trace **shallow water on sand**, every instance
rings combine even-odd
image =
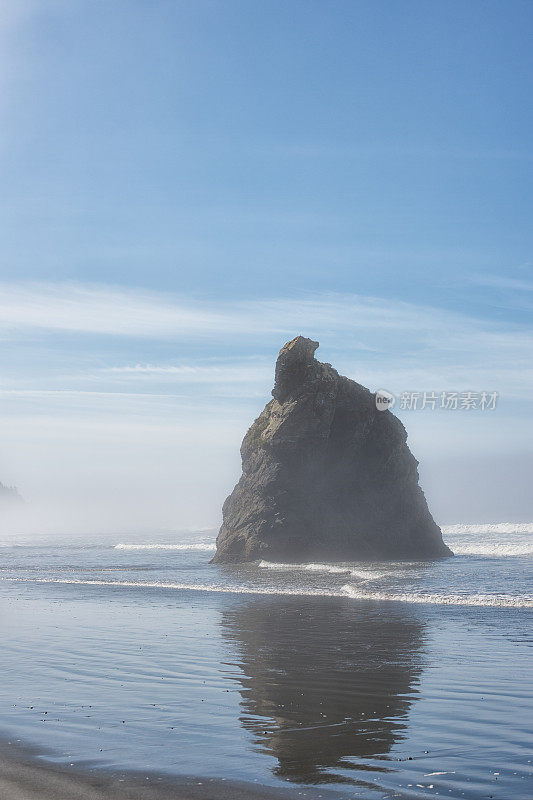
[[[43,755],[60,763],[84,763],[293,786],[311,797],[337,792],[352,797],[447,797],[525,799],[533,797],[530,726],[533,714],[529,625],[531,618],[531,525],[529,530],[458,526],[444,537],[460,555],[439,563],[208,566],[211,543],[208,536],[166,534],[109,541],[94,536],[92,543],[6,542],[0,550],[0,605],[2,638],[0,702],[0,731],[41,748]]]

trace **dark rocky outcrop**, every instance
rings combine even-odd
[[[281,349],[276,365],[273,397],[245,435],[241,448],[243,473],[237,485],[223,505],[223,523],[218,536],[214,563],[229,563],[265,559],[273,561],[303,562],[318,558],[332,560],[371,559],[428,559],[452,555],[428,509],[425,497],[418,483],[418,463],[406,445],[407,434],[401,422],[389,411],[377,410],[374,394],[360,384],[340,375],[330,365],[319,362],[313,357],[319,343],[298,335]]]

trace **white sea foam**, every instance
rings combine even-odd
[[[389,571],[381,570],[372,570],[354,569],[349,566],[317,563],[281,563],[262,560],[258,564],[259,568],[269,569],[277,571],[306,571],[348,575],[352,577],[365,581],[373,581],[393,574]]]
[[[147,588],[179,590],[228,594],[273,595],[306,596],[320,596],[333,597],[343,595],[338,591],[334,591],[306,589],[298,590],[285,589],[281,590],[274,587],[255,587],[238,585],[232,586],[227,586],[203,584],[192,584],[156,581],[152,582],[134,581],[115,581],[49,578],[0,578],[5,581],[50,584],[56,584],[134,588],[141,589]]]
[[[312,563],[281,563],[262,560],[258,564],[259,568],[269,569],[277,571],[298,571],[305,570],[309,571],[330,573],[337,574],[350,574],[352,570],[348,567],[328,564]]]
[[[364,581],[373,581],[378,580],[392,576],[397,574],[397,573],[385,570],[372,570],[351,570],[350,573],[352,577],[357,578]]]
[[[521,597],[505,594],[490,594],[476,593],[464,594],[456,593],[444,594],[425,592],[394,592],[366,591],[350,584],[346,584],[341,588],[345,594],[355,599],[394,602],[440,605],[467,606],[508,607],[517,608],[533,608],[533,597],[525,595]]]
[[[475,555],[493,557],[505,557],[533,555],[533,523],[506,523],[478,524],[462,524],[443,526],[442,530],[455,555]]]
[[[460,606],[476,606],[520,608],[533,608],[533,597],[528,595],[520,597],[504,594],[483,594],[479,593],[465,594],[444,594],[420,592],[413,593],[377,592],[363,590],[351,584],[345,584],[338,590],[308,589],[282,589],[274,587],[257,587],[238,585],[224,585],[194,584],[167,582],[118,581],[48,578],[21,578],[0,578],[5,581],[46,584],[77,585],[101,587],[122,588],[179,590],[225,594],[269,595],[313,597],[347,597],[360,600]]]
[[[455,555],[479,555],[493,557],[525,556],[529,555],[533,555],[533,543],[510,544],[494,542],[474,542],[470,544],[454,544],[452,541],[451,547]]]
[[[533,522],[523,523],[516,523],[505,522],[501,523],[479,524],[458,524],[446,526],[441,526],[441,529],[444,534],[469,534],[473,533],[482,534],[489,534],[493,533],[500,534],[529,533],[533,533]]]
[[[123,550],[164,550],[187,551],[210,551],[215,550],[216,546],[214,542],[196,542],[194,543],[166,544],[150,543],[145,544],[123,543],[119,543],[114,546],[114,549]]]

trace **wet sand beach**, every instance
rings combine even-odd
[[[111,772],[97,768],[83,769],[72,766],[57,766],[37,761],[36,753],[27,748],[16,747],[7,741],[0,741],[0,800],[249,800],[274,800],[294,797],[294,792],[250,784],[207,778],[171,778],[153,773]]]

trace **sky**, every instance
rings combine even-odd
[[[223,500],[239,477],[241,437],[270,397],[276,354],[284,342],[299,333],[321,341],[317,356],[373,390],[386,389],[398,395],[395,411],[405,423],[431,509],[439,523],[531,521],[533,300],[532,199],[533,135],[533,5],[527,0],[304,1],[208,0],[3,0],[0,15],[0,482],[18,487],[35,524],[55,529],[217,527]],[[401,409],[403,393],[498,392],[494,409]]]

